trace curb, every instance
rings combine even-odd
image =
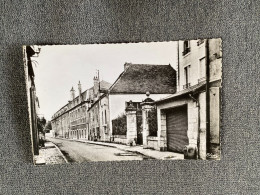
[[[78,142],[91,144],[96,145],[100,145],[114,148],[118,148],[118,147],[110,145],[108,145],[100,143],[91,142],[78,140],[71,140],[69,141],[74,141]]]
[[[68,161],[61,151],[58,147],[57,145],[52,142],[61,155],[65,161],[67,164],[68,162]]]
[[[121,148],[116,146],[111,145],[107,145],[99,142],[93,142],[78,140],[69,139],[61,138],[57,138],[55,139],[60,139],[69,141],[73,141],[82,143],[86,143],[96,145],[100,145],[108,147],[116,148],[123,151],[128,152],[136,153],[137,154],[148,157],[152,159],[156,159],[161,160],[158,158],[156,158],[152,156],[144,154],[144,153],[137,151],[133,151],[126,149]]]
[[[76,142],[85,143],[96,145],[100,145],[109,147],[118,148],[117,146],[102,144],[104,143],[90,141],[86,140],[87,141],[79,140],[72,139],[60,138],[56,138],[54,139],[59,139],[68,141],[72,141]]]
[[[153,160],[156,160],[154,159],[159,160],[160,160],[160,159],[147,155],[143,153],[137,151],[125,150],[124,151],[135,153],[143,156],[148,157]],[[122,148],[122,150],[123,150],[123,149]]]

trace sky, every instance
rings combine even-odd
[[[100,79],[109,82],[113,84],[118,77],[124,70],[124,65],[126,62],[136,64],[153,64],[164,65],[171,64],[176,70],[177,58],[177,42],[152,42],[150,43],[133,43],[101,44],[79,45],[62,45],[40,46],[41,49],[40,54],[32,59],[36,63],[33,63],[35,75],[36,95],[38,96],[40,104],[40,116],[44,116],[47,120],[51,120],[51,116],[63,106],[68,103],[70,96],[70,90],[73,86],[78,96],[78,89],[77,85],[80,80],[83,92],[93,86],[93,78],[96,74],[97,70],[99,70]]]

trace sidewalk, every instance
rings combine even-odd
[[[129,146],[121,144],[111,143],[95,141],[92,141],[81,139],[80,140],[72,139],[59,138],[59,139],[63,139],[73,141],[98,145],[102,145],[104,146],[117,148],[124,151],[138,153],[149,157],[154,159],[165,160],[180,160],[184,159],[184,155],[183,154],[167,151],[159,151],[151,149],[144,149],[143,146],[138,145],[136,146]]]
[[[45,147],[39,149],[39,155],[35,155],[34,158],[35,165],[42,165],[55,164],[68,163],[67,159],[64,156],[61,152],[59,148],[54,144],[51,142],[47,141],[46,143],[45,141]]]

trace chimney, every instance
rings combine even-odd
[[[80,80],[78,84],[79,96],[79,100],[81,103],[81,94],[82,92]]]
[[[71,100],[72,102],[75,97],[75,89],[74,91],[73,86],[70,91],[71,96]]]
[[[94,97],[97,97],[98,96],[99,88],[99,80],[98,76],[94,76],[94,80],[93,78],[94,82]]]
[[[127,61],[124,65],[124,70],[125,70],[133,63],[127,63]]]

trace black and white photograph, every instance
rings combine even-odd
[[[27,92],[33,160],[34,165],[44,165],[80,162],[107,161],[156,160],[221,160],[221,145],[220,141],[221,121],[222,54],[222,40],[218,38],[208,39],[186,40],[164,42],[118,43],[79,45],[31,45],[23,46],[25,75]]]

